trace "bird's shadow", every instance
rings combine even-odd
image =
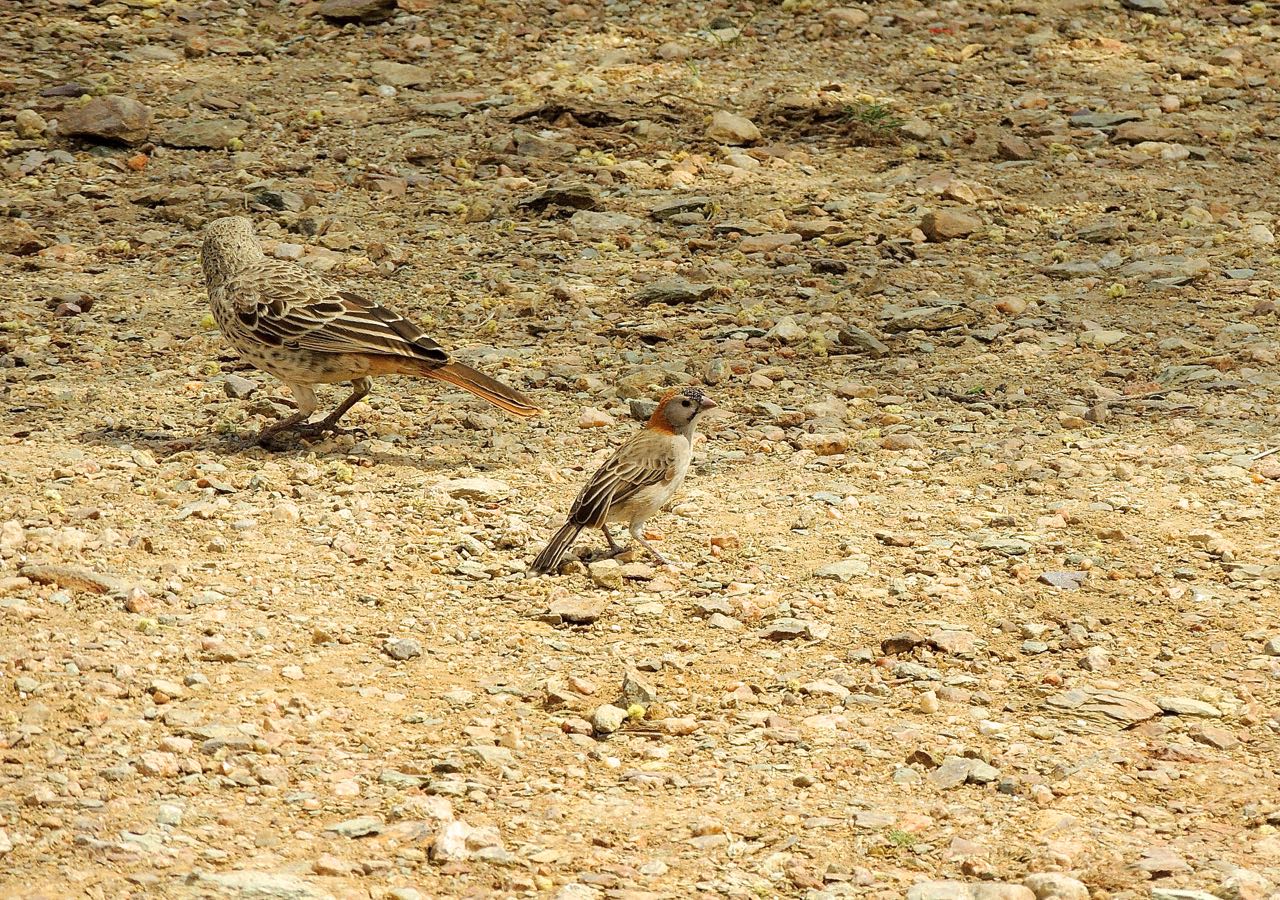
[[[113,429],[100,428],[82,431],[76,437],[79,443],[94,446],[146,448],[158,459],[189,451],[202,451],[226,457],[242,457],[262,460],[283,459],[312,453],[319,459],[348,459],[353,456],[371,461],[376,465],[407,467],[426,472],[442,471],[455,468],[458,464],[448,459],[387,452],[355,453],[349,448],[341,448],[329,440],[311,444],[301,441],[277,447],[265,447],[242,435],[222,435],[211,432],[202,432],[191,435],[179,435],[172,432],[127,426]]]

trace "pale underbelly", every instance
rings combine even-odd
[[[288,383],[323,384],[347,382],[370,374],[369,358],[353,354],[340,354],[257,346],[248,346],[233,339],[232,344],[240,355],[250,364]]]

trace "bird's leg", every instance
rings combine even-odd
[[[372,386],[372,379],[368,377],[362,377],[352,381],[352,393],[331,413],[324,419],[313,425],[309,425],[304,429],[307,434],[317,434],[329,432],[340,433],[337,423],[353,406],[370,393]]]
[[[603,524],[601,529],[609,545],[609,552],[601,559],[610,559],[615,557],[624,552],[626,548],[618,544],[609,529],[607,524]]]
[[[629,531],[632,538],[641,546],[650,553],[657,563],[662,566],[666,566],[677,567],[677,564],[667,559],[644,538],[642,533],[644,521],[636,521],[631,524]]]
[[[283,432],[297,428],[302,423],[314,412],[317,406],[317,399],[313,390],[307,386],[294,384],[287,385],[296,400],[297,412],[263,429],[257,436],[254,442],[262,447],[273,448],[276,444],[275,438]]]

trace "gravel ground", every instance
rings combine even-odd
[[[9,897],[427,898],[865,897],[922,900],[1266,900],[1280,883],[1280,531],[1274,506],[1280,481],[1275,228],[1280,11],[1266,3],[1214,6],[1179,0],[869,4],[355,0],[316,3],[48,0],[6,8],[0,43],[0,288],[0,892]],[[240,440],[287,412],[283,387],[240,363],[213,327],[196,258],[202,225],[227,213],[253,216],[267,249],[414,316],[458,356],[530,393],[547,413],[518,423],[445,386],[387,378],[346,419],[358,431],[272,454]],[[660,570],[640,553],[534,580],[524,571],[587,475],[673,385],[699,383],[719,402],[675,508],[651,521],[653,539],[683,566]]]

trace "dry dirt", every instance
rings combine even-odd
[[[0,530],[0,893],[7,897],[692,897],[1134,898],[1255,900],[1280,885],[1280,555],[1277,435],[1276,187],[1280,15],[1273,4],[1211,6],[1186,0],[924,3],[465,2],[404,1],[381,23],[338,25],[312,3],[46,0],[0,8],[0,198]],[[443,343],[537,398],[547,413],[525,425],[439,385],[387,379],[347,419],[359,432],[273,454],[238,441],[284,413],[281,386],[240,364],[211,326],[195,254],[204,222],[232,212],[253,216],[267,247],[416,317]],[[677,506],[651,523],[683,568],[656,570],[643,558],[532,580],[523,571],[585,477],[663,389],[700,382],[720,403]],[[153,113],[127,145],[71,134],[83,95],[132,97]]]

